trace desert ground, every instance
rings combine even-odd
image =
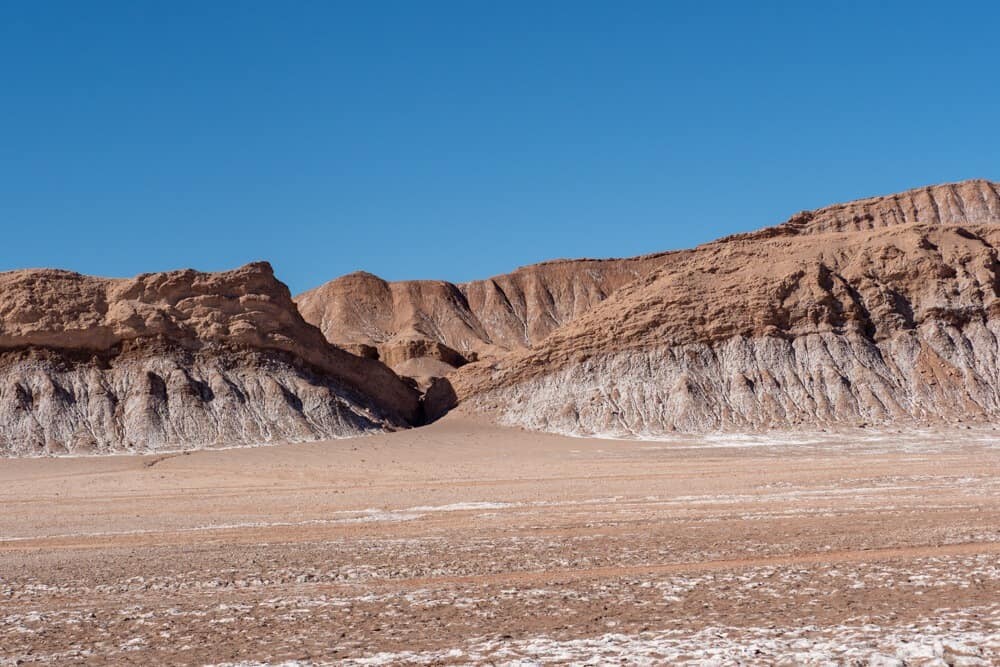
[[[862,430],[781,435],[680,437],[658,442],[569,438],[494,427],[455,413],[430,427],[364,438],[265,447],[135,456],[0,460],[0,664],[188,664],[199,665],[328,664],[748,664],[990,665],[1000,661],[1000,438],[989,425],[899,432]]]

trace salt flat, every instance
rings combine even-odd
[[[1000,659],[1000,443],[991,429],[927,429],[918,433],[867,432],[675,439],[671,441],[586,440],[501,428],[453,415],[427,428],[350,440],[150,456],[0,460],[0,664],[441,664],[492,663],[895,664],[996,664]]]

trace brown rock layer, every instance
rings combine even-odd
[[[513,272],[485,280],[456,284],[440,281],[410,281],[388,282],[368,273],[351,273],[295,298],[304,318],[321,329],[330,342],[348,349],[360,345],[376,347],[384,361],[394,367],[420,354],[420,348],[413,343],[420,340],[442,344],[467,359],[499,356],[507,351],[531,347],[557,328],[590,309],[620,287],[662,264],[666,253],[621,260],[560,260],[524,267]],[[455,366],[450,360],[435,353],[430,356]]]

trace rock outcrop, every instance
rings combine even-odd
[[[974,181],[867,200],[798,215],[784,225],[727,239],[670,255],[659,270],[621,289],[529,350],[516,351],[494,362],[467,365],[449,377],[454,399],[509,424],[564,433],[656,437],[676,430],[691,431],[992,419],[1000,416],[1000,266],[1000,199],[993,183]]]
[[[558,260],[521,268],[509,274],[461,284],[430,280],[389,282],[364,272],[345,275],[295,298],[304,318],[321,329],[330,342],[354,352],[374,354],[400,372],[411,372],[415,365],[435,368],[439,373],[480,358],[497,358],[510,350],[525,349],[545,338],[551,331],[581,315],[619,288],[659,266],[667,253],[627,259],[601,260]]]
[[[247,444],[357,435],[369,431],[403,427],[421,420],[418,394],[381,363],[354,356],[327,343],[321,332],[301,319],[286,287],[275,279],[269,265],[258,262],[230,272],[208,274],[188,270],[144,275],[131,279],[102,279],[54,269],[0,273],[0,452],[8,454],[139,451]]]

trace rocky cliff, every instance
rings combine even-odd
[[[504,423],[567,433],[654,437],[677,430],[686,431],[990,419],[1000,416],[1000,262],[1000,203],[994,183],[972,181],[861,201],[797,215],[784,225],[671,254],[658,270],[622,289],[530,349],[512,353],[493,363],[465,366],[450,377],[454,392],[467,408],[491,414]]]
[[[231,272],[211,274],[183,271],[141,275],[133,279],[103,279],[57,270],[13,271],[0,276],[0,452],[12,454],[133,451],[245,444],[345,436],[408,425],[421,419],[417,394],[381,363],[356,357],[328,344],[318,330],[301,319],[286,287],[275,279],[269,265],[259,262]]]

